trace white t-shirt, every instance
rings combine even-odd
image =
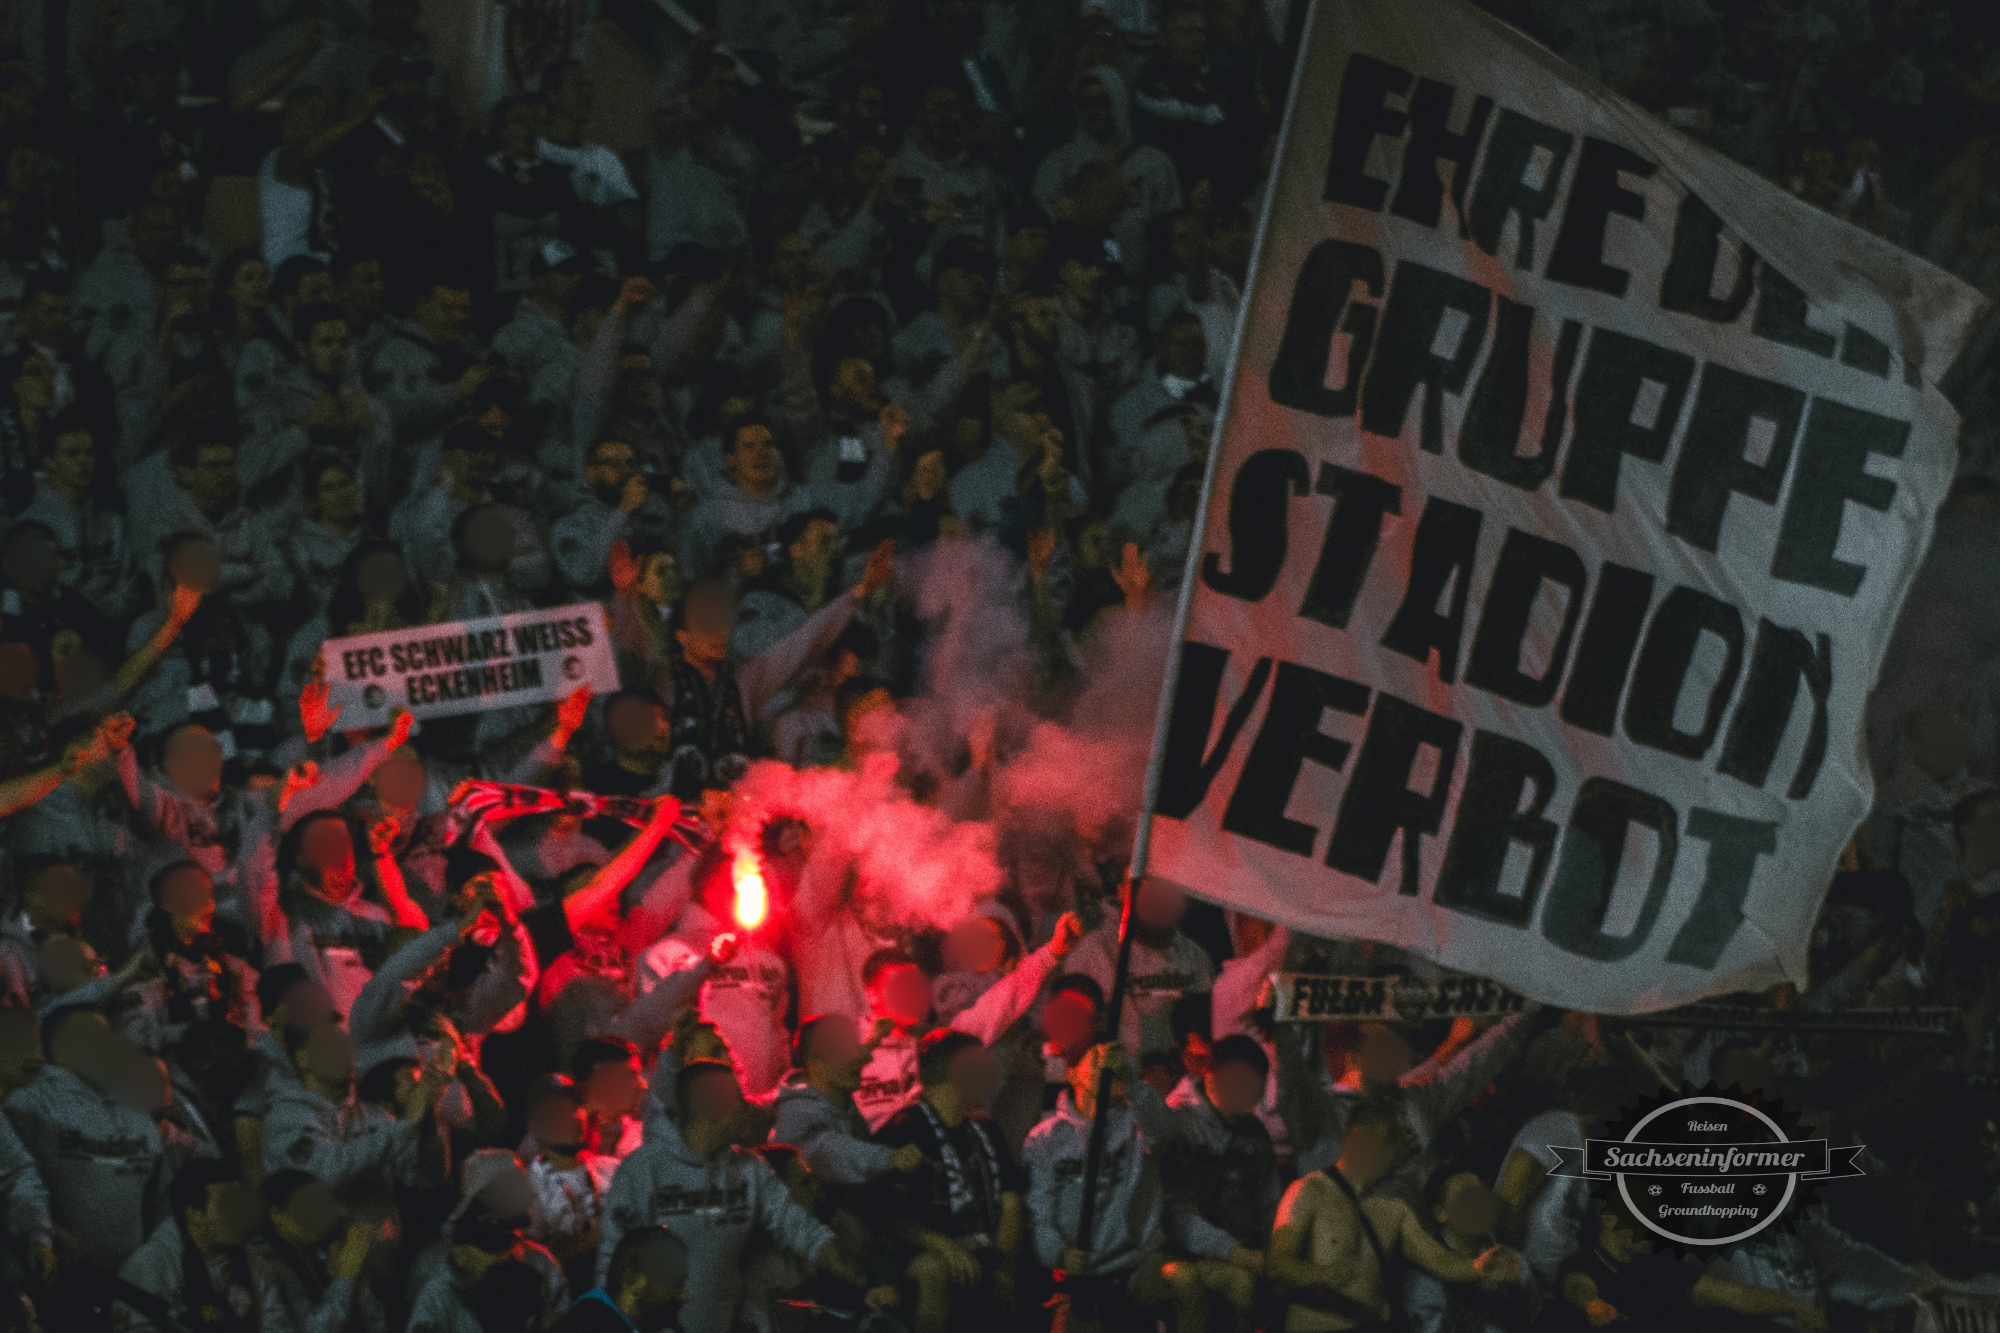
[[[790,1063],[789,1037],[784,1022],[789,996],[789,974],[784,960],[760,945],[739,935],[743,943],[729,964],[713,968],[700,993],[701,1017],[714,1024],[730,1048],[744,1094],[759,1097],[774,1088]],[[648,948],[639,966],[639,986],[649,992],[660,978],[698,964],[705,955],[678,937],[670,936]]]
[[[1578,1249],[1583,1226],[1590,1210],[1590,1182],[1581,1179],[1555,1178],[1546,1180],[1528,1208],[1521,1255],[1543,1289],[1552,1287],[1561,1264]],[[1547,1145],[1556,1144],[1582,1151],[1586,1143],[1582,1123],[1574,1113],[1550,1109],[1530,1119],[1513,1138],[1508,1155],[1517,1149],[1528,1153],[1546,1170],[1557,1166],[1559,1158]]]

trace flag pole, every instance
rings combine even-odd
[[[1258,272],[1267,246],[1276,192],[1273,181],[1267,178],[1257,235],[1235,322],[1230,378],[1223,388],[1214,424],[1194,525],[1184,565],[1142,797],[1142,806],[1126,880],[1112,988],[1106,1004],[1106,1040],[1118,1040],[1128,985],[1135,903],[1150,862],[1153,818],[1164,770],[1164,755],[1196,581],[1201,570],[1207,522],[1221,453],[1222,437],[1233,398]],[[1100,1063],[1083,1179],[1075,1248],[1092,1254],[1098,1189],[1107,1125],[1109,1062]],[[1286,110],[1273,160],[1273,176],[1281,168],[1320,7],[1319,0],[1311,0],[1288,91]]]

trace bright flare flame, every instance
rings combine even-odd
[[[734,916],[738,924],[745,929],[753,929],[760,925],[767,913],[767,892],[765,882],[757,856],[752,850],[746,848],[736,853],[731,870],[735,894]]]

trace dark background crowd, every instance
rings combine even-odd
[[[523,0],[506,6],[386,0],[16,0],[0,30],[0,1330],[306,1333],[1028,1328],[1300,1330],[1915,1329],[1940,1283],[2000,1292],[2000,817],[1992,662],[2000,658],[2000,422],[1983,365],[1968,378],[1961,469],[1869,721],[1879,795],[1815,930],[1812,986],[1732,998],[1769,1016],[1741,1030],[1530,1011],[1423,1025],[1272,1022],[1270,972],[1437,974],[1423,961],[1355,941],[1306,939],[1147,882],[1132,905],[1132,985],[1109,1029],[1117,925],[1152,704],[1304,9],[1303,0]],[[1803,198],[1993,291],[2000,269],[2000,7],[1943,0],[1500,0],[1489,6],[1595,77]],[[1624,1106],[1710,1080],[1784,1107],[1834,1143],[1863,1143],[1866,1174],[1706,1266],[1655,1253],[1628,1216],[1547,1168]],[[619,691],[355,731],[328,699],[326,640],[585,602],[603,604]],[[1799,1014],[1922,1004],[1956,1011],[1938,1033],[1803,1034]],[[1094,1227],[1081,1233],[1083,1178],[1100,1091],[1108,1098]]]

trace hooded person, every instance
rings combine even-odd
[[[778,1245],[805,1263],[864,1291],[874,1287],[868,1276],[847,1257],[824,1226],[796,1202],[761,1157],[736,1145],[745,1133],[746,1109],[733,1069],[727,1062],[703,1059],[686,1062],[676,1075],[675,1102],[680,1132],[652,1138],[621,1165],[606,1199],[600,1271],[606,1273],[622,1237],[632,1229],[666,1223],[688,1242],[690,1263],[689,1296],[680,1322],[687,1333],[728,1333],[741,1292],[746,1252],[754,1239]]]
[[[1124,208],[1113,218],[1110,230],[1120,252],[1119,262],[1126,275],[1134,277],[1146,271],[1146,240],[1152,221],[1182,205],[1181,185],[1172,159],[1158,148],[1137,142],[1133,133],[1129,94],[1124,77],[1110,66],[1095,65],[1079,73],[1071,92],[1077,127],[1073,137],[1049,153],[1038,166],[1033,183],[1033,196],[1052,217],[1058,214],[1058,199],[1084,169],[1100,162],[1117,167],[1128,187]]]
[[[856,1035],[853,1024],[842,1015],[815,1015],[801,1021],[793,1045],[793,1068],[779,1085],[773,1141],[792,1145],[815,1177],[825,1186],[856,1187],[892,1173],[914,1171],[920,1164],[920,1153],[914,1148],[896,1149],[871,1141],[868,1125],[854,1101],[870,1053]]]
[[[539,1313],[528,1312],[527,1329],[549,1329],[569,1305],[569,1290],[563,1268],[546,1248],[527,1238],[535,1192],[516,1155],[504,1149],[482,1149],[469,1154],[460,1168],[461,1198],[446,1224],[439,1246],[419,1259],[412,1280],[429,1268],[412,1308],[410,1328],[446,1333],[483,1333],[481,1288],[496,1267],[513,1262],[524,1265],[538,1276]]]
[[[604,1284],[585,1292],[555,1326],[555,1333],[664,1333],[676,1327],[686,1296],[689,1269],[687,1244],[663,1225],[637,1228],[625,1233],[610,1257]]]
[[[258,1327],[253,1287],[245,1247],[262,1222],[262,1202],[233,1166],[212,1160],[195,1160],[177,1172],[169,1189],[169,1215],[120,1269],[116,1281],[117,1302],[113,1307],[113,1327],[121,1331],[194,1326],[216,1333],[253,1333]]]
[[[8,1098],[4,1112],[47,1188],[49,1213],[54,1225],[74,1237],[84,1260],[105,1275],[116,1273],[149,1235],[148,1220],[158,1220],[163,1213],[166,1182],[160,1176],[163,1147],[158,1127],[117,1093],[128,1048],[94,1007],[65,1005],[42,1018],[42,1042],[49,1059],[31,1083]]]
[[[288,1030],[285,1041],[300,1077],[298,1085],[275,1092],[262,1127],[263,1165],[267,1173],[286,1168],[305,1169],[327,1184],[356,1218],[376,1224],[395,1216],[398,1181],[412,1178],[418,1167],[420,1135],[435,1131],[434,1111],[447,1083],[426,1070],[411,1069],[395,1077],[398,1115],[356,1096],[354,1041],[340,1021],[332,1017],[302,1036]]]
[[[246,1247],[260,1333],[321,1333],[325,1330],[342,1330],[346,1333],[387,1333],[387,1316],[363,1275],[370,1255],[370,1229],[348,1221],[332,1191],[309,1173],[289,1168],[267,1174],[260,1187],[266,1208],[265,1226]]]

